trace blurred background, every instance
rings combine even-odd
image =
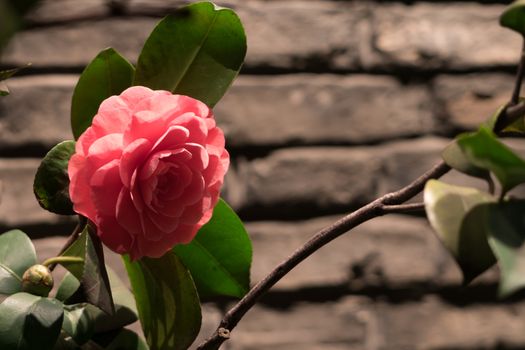
[[[232,163],[223,195],[246,222],[254,247],[252,281],[258,281],[317,230],[380,195],[406,185],[439,160],[440,151],[459,132],[475,128],[510,97],[521,44],[518,35],[498,26],[498,17],[507,1],[450,1],[234,0],[216,2],[235,9],[245,25],[248,39],[248,57],[239,78],[214,111],[219,124],[226,132]],[[419,349],[438,350],[525,349],[525,299],[520,295],[501,303],[496,296],[497,270],[489,271],[470,286],[462,288],[460,272],[420,215],[393,215],[372,220],[328,245],[284,278],[240,323],[223,349],[367,349]],[[69,126],[70,99],[80,72],[99,51],[111,45],[133,62],[157,20],[185,2],[162,0],[42,0],[6,47],[0,60],[2,69],[33,64],[7,83],[12,94],[0,99],[0,180],[3,188],[0,207],[0,229],[21,228],[34,237],[41,259],[56,254],[75,224],[70,218],[54,216],[40,209],[32,193],[33,176],[42,156],[59,141],[72,138]],[[231,300],[219,300],[206,303],[202,337],[211,334]],[[10,14],[0,5],[0,27],[5,33],[19,26]],[[446,181],[463,184],[470,180],[456,174],[446,175]],[[119,270],[117,257],[110,255],[108,259]]]

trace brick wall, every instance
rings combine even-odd
[[[431,166],[451,137],[480,123],[509,98],[520,47],[519,36],[498,26],[497,18],[507,1],[424,1],[235,0],[218,2],[236,9],[246,28],[249,48],[243,72],[215,111],[219,124],[225,129],[233,160],[224,195],[246,221],[254,246],[252,281],[257,281],[315,232],[338,217],[388,191],[401,188]],[[520,296],[501,304],[495,298],[497,271],[490,271],[468,288],[460,287],[460,273],[421,216],[394,215],[370,221],[325,247],[281,281],[239,325],[225,349],[433,349],[525,349],[525,303]],[[0,228],[20,227],[32,235],[43,258],[57,252],[73,225],[71,219],[49,215],[38,207],[32,195],[32,179],[41,156],[58,141],[71,138],[68,121],[71,94],[81,69],[102,49],[111,45],[134,62],[144,41],[158,19],[182,1],[131,0],[109,3],[105,0],[47,0],[30,17],[29,27],[16,35],[1,60],[5,67],[33,62],[33,67],[8,83],[13,94],[0,100],[0,176],[3,190],[0,211]],[[228,302],[205,304],[204,335],[211,333]],[[445,177],[453,183],[466,183],[466,178],[454,173]],[[111,264],[119,264],[116,256],[109,256]]]

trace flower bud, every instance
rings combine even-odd
[[[47,297],[52,288],[54,283],[52,275],[50,270],[44,265],[37,264],[32,266],[24,272],[22,280],[22,291],[25,292],[40,296]]]

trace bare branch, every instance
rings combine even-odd
[[[268,275],[254,286],[233,308],[226,313],[218,328],[212,336],[197,348],[201,350],[217,349],[223,342],[229,338],[229,333],[238,323],[246,313],[257,301],[267,291],[296,266],[324,245],[362,223],[374,218],[388,213],[398,205],[403,203],[420,193],[429,179],[438,178],[449,171],[450,167],[442,161],[421,176],[409,185],[398,191],[387,194],[373,201],[318,232],[312,238],[280,264]],[[397,208],[407,208],[407,206]],[[409,206],[413,208],[414,204]]]

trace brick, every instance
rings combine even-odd
[[[372,341],[367,336],[369,326],[368,321],[362,312],[361,298],[349,298],[339,302],[328,302],[320,304],[308,304],[304,303],[296,304],[286,310],[271,309],[259,306],[254,307],[231,333],[231,338],[226,345],[230,350],[253,349],[267,350],[271,349],[280,350],[318,350],[323,349],[332,350],[355,349],[365,349],[365,345]]]
[[[433,166],[440,159],[440,153],[447,144],[447,140],[442,138],[427,137],[418,139],[386,143],[379,146],[346,147],[301,147],[278,150],[263,158],[259,158],[249,162],[239,162],[236,177],[238,189],[235,206],[246,210],[252,214],[264,216],[268,212],[278,213],[284,216],[318,216],[322,212],[332,212],[344,210],[366,203],[385,193],[397,190],[407,185]]]
[[[525,336],[522,331],[524,326],[525,304],[522,302],[518,304],[474,304],[466,306],[457,306],[444,303],[434,296],[427,296],[423,300],[395,305],[382,303],[376,307],[378,321],[384,340],[382,349],[425,349],[429,350],[448,349],[492,349],[500,347],[505,348],[521,348],[525,342]]]
[[[40,163],[40,159],[18,159],[0,159],[0,180],[2,187],[0,209],[0,225],[8,227],[17,227],[25,225],[33,225],[45,223],[58,225],[71,222],[69,217],[61,216],[50,213],[41,208],[38,204],[33,193],[33,183],[34,175]]]
[[[69,21],[88,16],[99,16],[106,15],[108,11],[107,1],[103,0],[93,0],[80,2],[75,0],[43,0],[28,14],[27,19],[30,23],[35,23],[42,24],[57,21]]]
[[[348,296],[337,301],[318,303],[297,303],[285,311],[258,305],[243,319],[232,333],[228,344],[232,350],[251,349],[331,349],[358,349],[399,350],[414,349],[421,350],[466,349],[521,348],[525,342],[525,337],[523,333],[525,308],[525,303],[472,305],[461,306],[449,304],[430,294],[421,300],[411,302],[392,304],[385,301],[372,301],[366,297]]]
[[[428,283],[429,286],[460,285],[460,273],[452,259],[439,242],[425,219],[398,215],[390,215],[371,220],[346,233],[316,252],[292,271],[277,284],[275,288],[280,291],[307,288],[336,287],[347,286],[352,290],[370,287],[384,287],[390,289]],[[246,227],[252,239],[254,252],[252,272],[252,282],[259,281],[269,273],[272,269],[303,244],[319,230],[335,222],[338,217],[323,217],[302,221],[286,222],[270,221],[248,222]]]
[[[502,105],[509,101],[512,92],[514,81],[514,75],[498,74],[492,74],[472,74],[457,76],[444,75],[435,79],[433,91],[440,102],[439,107],[442,114],[442,119],[447,120],[454,127],[461,130],[472,130],[477,128],[480,124],[484,122]]]
[[[220,124],[225,129],[229,146],[257,146],[290,144],[322,144],[367,143],[434,132],[438,128],[432,114],[430,99],[425,88],[417,85],[402,86],[399,82],[389,77],[354,75],[347,77],[328,75],[287,75],[274,77],[242,76],[238,79],[221,102],[216,106],[215,113]]]
[[[72,139],[70,124],[70,104],[72,93],[78,77],[73,75],[42,75],[34,77],[23,77],[10,79],[8,83],[11,91],[10,95],[0,100],[0,148],[14,149],[30,145],[37,145],[49,149],[56,144],[66,139]]]
[[[501,5],[484,5],[464,3],[435,4],[427,3],[418,3],[413,5],[389,4],[378,6],[373,4],[369,5],[373,15],[373,26],[374,36],[373,49],[361,58],[364,66],[400,66],[419,69],[441,69],[458,70],[474,68],[517,65],[520,47],[519,36],[499,26],[498,18],[505,7]]]
[[[82,68],[86,65],[102,50],[108,47],[112,47],[119,51],[123,56],[132,61],[136,60],[145,41],[158,19],[138,17],[131,20],[124,18],[116,18],[87,21],[72,22],[61,26],[51,26],[22,31],[16,34],[7,47],[2,59],[4,64],[18,66],[31,62],[35,68],[43,67],[58,68],[62,69],[66,67]]]
[[[380,159],[370,148],[318,147],[310,148],[292,148],[275,151],[267,157],[254,160],[249,163],[239,164],[238,175],[244,185],[242,206],[264,210],[270,209],[275,213],[296,215],[318,210],[324,211],[329,209],[347,207],[352,203],[360,203],[368,200],[377,186],[378,178],[369,174],[375,174],[380,168]]]

